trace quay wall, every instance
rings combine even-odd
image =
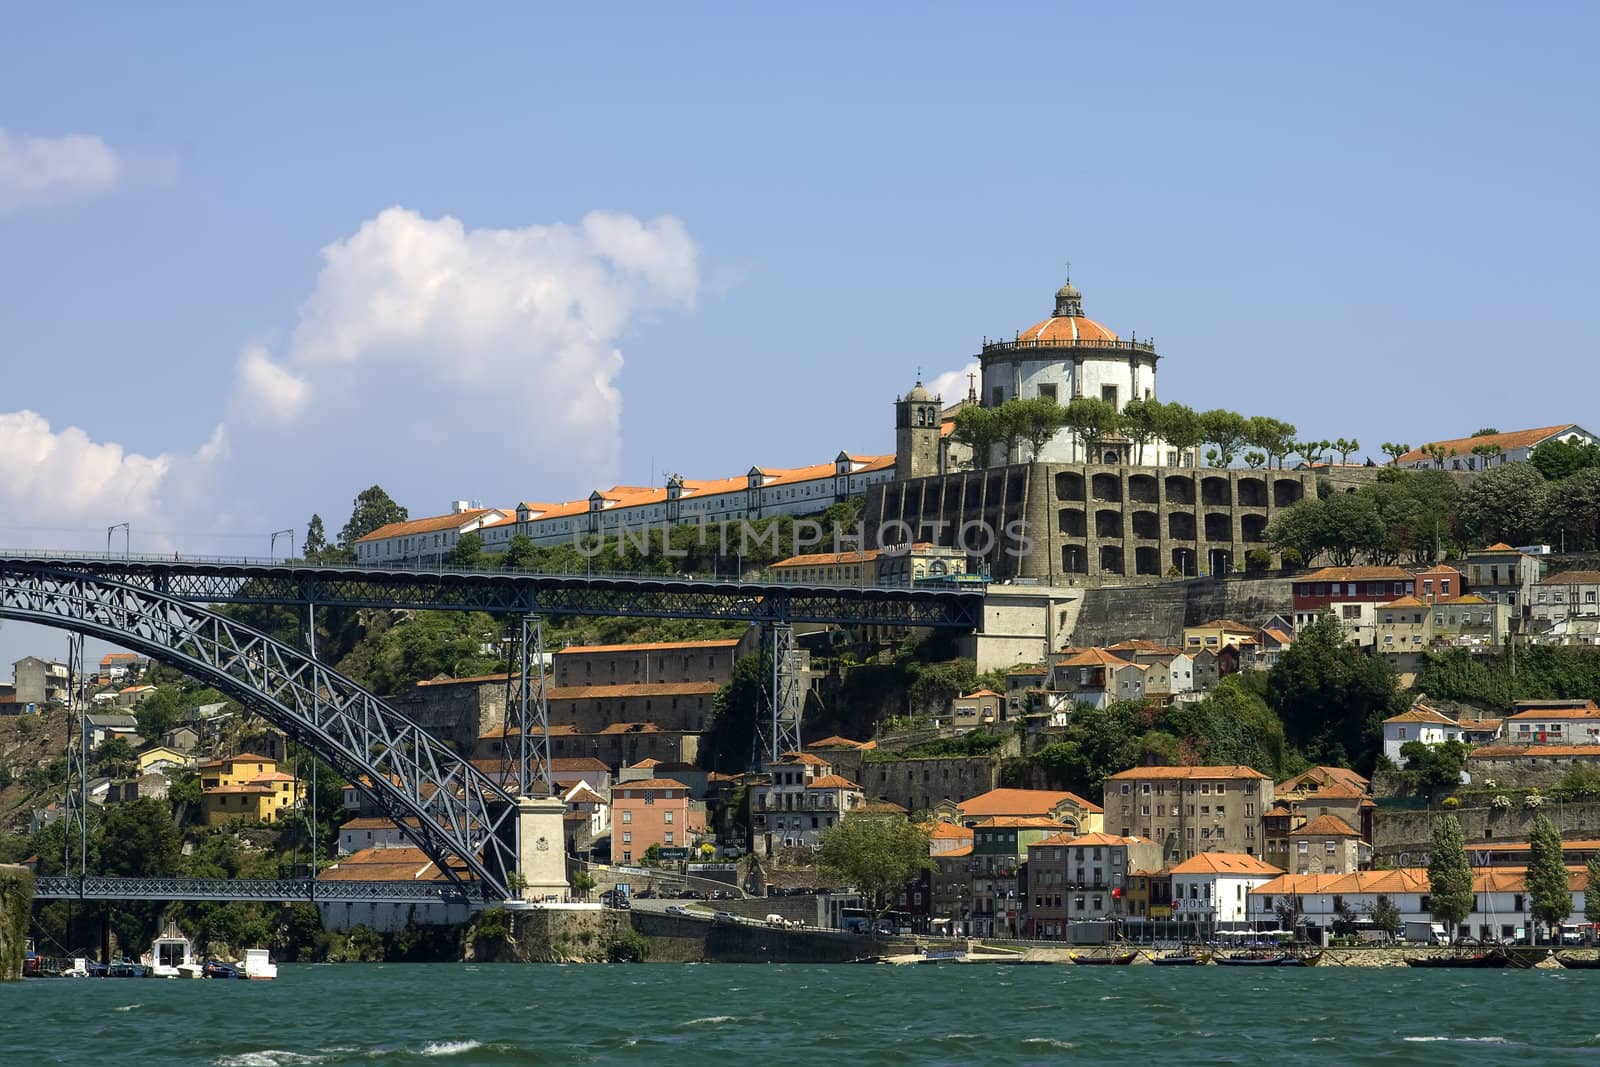
[[[1527,841],[1532,822],[1540,813],[1548,817],[1566,840],[1600,838],[1600,801],[1569,802],[1551,802],[1531,809],[1518,804],[1504,810],[1482,807],[1463,807],[1453,812],[1461,825],[1468,854],[1471,859],[1474,843],[1501,841]],[[1375,861],[1401,866],[1425,866],[1431,845],[1433,821],[1441,812],[1424,808],[1399,810],[1380,808],[1373,819],[1373,848]]]

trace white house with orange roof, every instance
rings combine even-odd
[[[1418,703],[1405,712],[1383,720],[1383,741],[1384,755],[1397,766],[1404,767],[1407,761],[1400,751],[1405,745],[1414,742],[1435,745],[1450,741],[1464,740],[1464,733],[1459,723],[1426,705]]]
[[[947,722],[941,724],[963,732],[982,727],[994,726],[1007,720],[1005,697],[993,690],[981,689],[958,697],[952,701]]]
[[[1145,676],[1149,666],[1126,659],[1102,648],[1077,648],[1069,647],[1049,656],[1050,690],[1054,702],[1079,702],[1102,708],[1114,702],[1143,699],[1145,692]]]
[[[1193,922],[1210,931],[1244,929],[1249,922],[1249,891],[1286,873],[1254,855],[1226,852],[1204,852],[1171,867],[1170,874],[1174,917],[1187,922]]]
[[[444,561],[465,533],[480,533],[485,526],[508,519],[512,512],[494,508],[475,507],[464,501],[455,501],[447,514],[387,524],[358,539],[353,546],[358,563],[376,565]]]
[[[1577,424],[1559,424],[1545,427],[1430,442],[1400,456],[1395,462],[1396,466],[1414,469],[1442,469],[1458,471],[1475,471],[1505,464],[1530,461],[1533,453],[1541,444],[1556,440],[1573,445],[1596,444],[1600,439]]]
[[[1100,806],[1070,791],[1005,788],[993,789],[955,804],[944,802],[934,808],[935,816],[971,827],[986,819],[999,818],[1041,818],[1077,833],[1097,832],[1103,829],[1103,810]]]
[[[1501,728],[1501,740],[1510,744],[1593,745],[1600,744],[1600,707],[1591,700],[1582,699],[1562,700],[1529,700],[1516,700],[1514,713],[1504,719]]]

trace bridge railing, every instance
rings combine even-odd
[[[105,876],[45,876],[35,878],[34,897],[41,899],[209,901],[318,901],[424,903],[482,899],[475,893],[444,882],[338,881],[317,881],[296,879],[140,878]]]

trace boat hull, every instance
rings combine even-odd
[[[1069,956],[1072,963],[1079,965],[1131,965],[1137,958],[1138,952],[1117,955],[1093,956],[1073,954]]]
[[[1600,958],[1574,958],[1557,955],[1556,960],[1561,967],[1569,969],[1593,969],[1600,970]]]
[[[1477,956],[1405,957],[1404,961],[1407,966],[1421,968],[1466,968],[1487,969],[1504,968],[1511,965],[1510,959],[1502,954]]]

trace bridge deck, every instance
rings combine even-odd
[[[307,563],[303,561],[185,557],[0,549],[0,569],[51,569],[98,575],[194,602],[303,605],[481,611],[514,614],[622,616],[976,629],[981,623],[982,591],[944,589],[809,585],[719,580],[669,575],[526,572]]]
[[[45,876],[35,878],[34,897],[41,899],[280,902],[307,901],[434,903],[450,900],[478,900],[472,892],[447,883],[433,882],[315,881],[307,879],[227,879],[90,877]]]

